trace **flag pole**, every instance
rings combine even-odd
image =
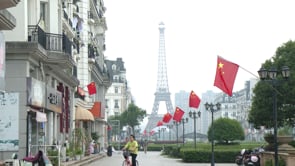
[[[252,75],[258,79],[261,79],[253,73],[243,67],[239,65],[239,67]],[[282,97],[284,95],[278,91],[275,87],[271,86],[271,88],[277,92],[278,95],[279,93]],[[269,83],[268,85],[270,85]]]
[[[258,76],[248,70],[243,67],[239,65],[239,67],[247,72],[255,77],[255,78],[260,79]]]

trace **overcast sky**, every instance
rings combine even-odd
[[[105,15],[107,23],[108,29],[106,33],[106,49],[105,56],[110,60],[114,60],[120,56],[125,63],[127,79],[137,106],[146,110],[151,113],[155,96],[157,81],[157,73],[159,41],[159,24],[162,20],[165,25],[166,58],[169,89],[171,93],[171,99],[174,107],[174,94],[182,90],[189,92],[193,89],[199,97],[208,90],[212,90],[217,93],[222,91],[213,86],[218,55],[243,67],[256,75],[261,65],[266,59],[270,59],[275,53],[276,49],[284,43],[295,38],[295,0],[289,0],[194,0],[104,0],[105,7],[107,8]],[[234,91],[242,89],[246,81],[253,77],[252,75],[240,68],[238,72],[234,87]],[[166,113],[165,105],[161,101],[159,113]]]

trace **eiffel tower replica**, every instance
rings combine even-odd
[[[165,27],[163,22],[162,21],[159,25],[159,47],[158,64],[157,85],[156,91],[154,95],[155,95],[155,98],[153,107],[152,112],[148,119],[148,122],[146,127],[146,131],[149,132],[154,128],[157,127],[157,123],[162,120],[163,116],[158,114],[159,106],[160,102],[165,102],[167,111],[168,112],[172,115],[174,113],[169,91],[168,82],[167,69],[166,65],[165,44],[165,38],[164,33]]]

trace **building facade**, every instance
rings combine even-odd
[[[108,90],[105,97],[106,101],[106,111],[108,115],[108,116],[112,116],[119,115],[128,109],[128,105],[132,102],[132,98],[131,94],[129,86],[128,88],[128,83],[126,79],[126,70],[122,58],[118,58],[115,60],[106,60],[106,65],[109,72],[112,83],[111,87]]]
[[[20,158],[35,153],[38,147],[46,147],[56,144],[61,145],[67,141],[72,141],[74,130],[79,129],[85,133],[85,143],[82,150],[87,151],[87,141],[91,141],[91,134],[95,133],[99,135],[98,143],[102,149],[106,146],[106,122],[104,114],[105,98],[105,93],[111,84],[105,63],[104,52],[106,48],[105,43],[105,31],[107,30],[106,21],[104,16],[105,8],[102,0],[21,0],[16,7],[8,9],[15,17],[17,22],[16,27],[11,31],[4,32],[6,40],[6,78],[5,82],[6,86],[5,91],[8,93],[18,93],[19,97],[18,112],[19,116],[18,120],[19,124],[16,128],[19,137],[19,141],[15,150],[0,150],[0,153],[3,158],[10,158],[12,152],[17,152]]]
[[[206,110],[204,106],[205,102],[212,103],[221,103],[221,110],[214,113],[214,120],[221,118],[227,118],[234,119],[240,122],[241,125],[244,130],[245,134],[247,140],[261,141],[263,138],[263,131],[258,130],[254,129],[252,125],[248,121],[248,116],[251,106],[253,95],[253,89],[257,83],[257,79],[251,79],[247,81],[246,80],[244,88],[238,91],[234,92],[232,96],[229,96],[223,93],[215,93],[211,91],[207,91],[207,92],[202,94],[202,98],[200,106],[202,114],[201,118],[202,120],[202,133],[207,135],[207,132],[212,121],[211,112]]]

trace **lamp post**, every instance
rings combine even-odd
[[[162,141],[166,140],[165,139],[165,137],[164,133],[166,129],[167,128],[161,128],[162,134]]]
[[[176,140],[178,146],[178,130],[179,122],[175,121],[173,121],[173,123],[176,127]]]
[[[172,124],[168,124],[167,126],[169,130],[169,141],[171,141],[171,130],[173,126]]]
[[[210,103],[210,104],[206,102],[205,105],[206,110],[211,112],[212,116],[211,115],[212,119],[211,124],[212,131],[211,146],[211,152],[212,150],[211,154],[212,152],[211,157],[211,166],[214,166],[215,165],[214,156],[214,122],[213,124],[214,116],[214,112],[215,112],[221,109],[221,104],[219,103],[214,104]]]
[[[161,129],[159,127],[158,132],[159,135],[157,136],[159,137],[159,141],[160,141],[160,137]]]
[[[275,166],[278,166],[278,150],[277,133],[277,92],[275,88],[276,87],[278,82],[277,81],[276,77],[278,72],[277,69],[273,68],[269,69],[271,70],[264,69],[266,68],[261,68],[258,72],[260,79],[264,81],[269,81],[271,84],[273,88],[273,110],[274,128],[274,150]],[[283,66],[281,70],[283,78],[287,79],[290,75],[290,72],[288,67],[287,66]]]
[[[184,135],[185,135],[185,131],[184,124],[188,122],[188,118],[182,118],[181,122],[183,126],[183,142],[182,141],[184,147],[185,140],[185,136]]]
[[[196,112],[194,111],[190,111],[189,113],[189,117],[193,119],[194,123],[194,146],[196,150],[196,118],[201,116],[201,112],[200,111]]]
[[[120,147],[121,137],[120,133],[121,135],[120,130],[120,120],[110,120],[111,125],[113,129],[116,128],[116,133],[115,138],[116,136],[115,140],[118,141],[118,150]],[[114,129],[113,131],[115,131]]]

